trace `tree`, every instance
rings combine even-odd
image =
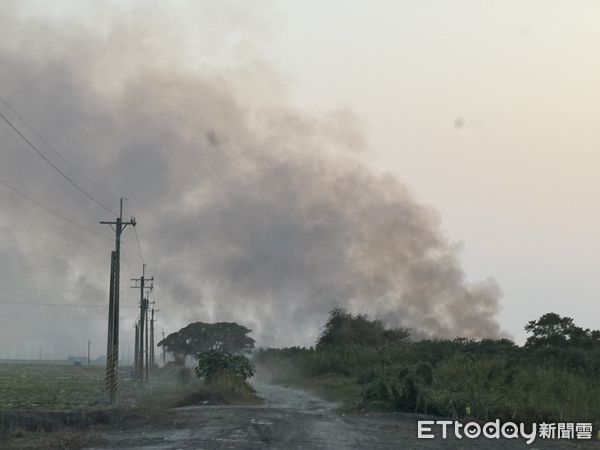
[[[191,349],[187,342],[187,340],[185,336],[179,332],[169,334],[166,338],[158,342],[157,346],[165,346],[166,351],[172,354],[176,365],[184,365],[186,356],[191,353]]]
[[[598,341],[598,331],[593,331],[576,326],[572,318],[566,317],[562,317],[555,313],[548,313],[543,315],[536,321],[530,321],[525,327],[525,331],[532,334],[527,339],[525,346],[531,348],[572,347],[588,347]]]
[[[231,322],[208,323],[196,322],[188,325],[177,332],[169,334],[167,337],[159,342],[158,346],[164,346],[168,352],[174,355],[175,363],[182,365],[188,355],[194,357],[200,353],[212,350],[237,354],[241,354],[251,352],[254,348],[254,339],[248,336],[251,330],[241,325]]]
[[[363,345],[378,346],[402,340],[409,336],[408,330],[401,328],[386,329],[380,320],[370,320],[369,316],[365,314],[358,314],[354,315],[340,308],[332,310],[321,334],[317,342],[317,348],[330,345]]]

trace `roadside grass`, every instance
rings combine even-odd
[[[53,450],[72,450],[93,447],[102,443],[103,439],[102,434],[95,431],[85,430],[66,430],[49,433],[35,433],[18,430],[13,430],[5,438],[5,442],[11,446],[6,448],[25,450],[38,450],[42,449]]]
[[[263,401],[257,395],[254,389],[248,383],[233,376],[223,376],[207,381],[195,381],[176,401],[173,405],[179,407],[184,406],[208,404],[259,404]]]
[[[583,374],[560,367],[530,365],[506,367],[494,360],[477,360],[460,355],[456,355],[443,361],[433,369],[433,381],[431,385],[421,387],[423,400],[429,401],[435,412],[447,415],[469,415],[486,420],[498,418],[502,420],[516,420],[520,422],[595,422],[596,426],[600,425],[600,386],[597,381]]]
[[[260,399],[249,384],[235,379],[218,379],[210,382],[195,380],[185,385],[180,385],[162,386],[158,388],[150,388],[137,400],[136,407],[144,409],[165,408],[172,408],[199,405],[222,404],[256,404],[260,403]]]

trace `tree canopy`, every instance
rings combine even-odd
[[[371,320],[367,314],[358,314],[354,315],[341,308],[337,308],[332,310],[321,334],[317,342],[317,348],[330,345],[365,345],[376,346],[398,341],[407,338],[409,334],[408,330],[401,328],[386,329],[380,320]]]
[[[525,327],[525,331],[532,334],[527,339],[525,346],[529,348],[571,347],[577,347],[584,348],[600,342],[600,331],[596,330],[584,329],[575,325],[573,319],[569,317],[562,317],[558,314],[550,312],[543,315],[537,320],[529,321]]]
[[[212,350],[237,354],[247,353],[254,349],[254,339],[248,336],[252,330],[233,322],[224,322],[212,323],[196,322],[190,324],[176,332],[170,334],[164,339],[159,342],[157,346],[165,346],[166,350],[173,355],[177,364],[183,364],[187,355],[196,357],[199,353]]]

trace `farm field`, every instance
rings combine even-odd
[[[64,363],[32,362],[15,363],[2,362],[0,366],[0,410],[29,410],[33,409],[54,410],[77,409],[97,406],[105,403],[107,397],[104,387],[104,366],[98,365],[84,366],[76,366]],[[129,378],[126,369],[121,371],[120,378],[120,387],[124,398],[135,388],[135,382]]]

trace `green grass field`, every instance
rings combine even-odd
[[[59,361],[19,361],[0,361],[0,411],[28,410],[49,411],[85,409],[108,405],[108,395],[104,387],[105,367],[100,365],[76,366]],[[220,403],[254,403],[258,401],[251,388],[244,383],[238,384],[221,380],[217,383],[205,383],[194,377],[187,383],[182,383],[178,380],[176,372],[154,373],[143,386],[129,376],[129,367],[121,367],[119,377],[119,405],[155,409],[201,403],[205,401]]]
[[[104,366],[78,366],[56,363],[0,363],[0,409],[47,409],[51,410],[72,409],[91,407],[102,403],[108,398],[104,387]],[[119,386],[125,398],[134,387],[135,382],[128,380],[123,375]]]

